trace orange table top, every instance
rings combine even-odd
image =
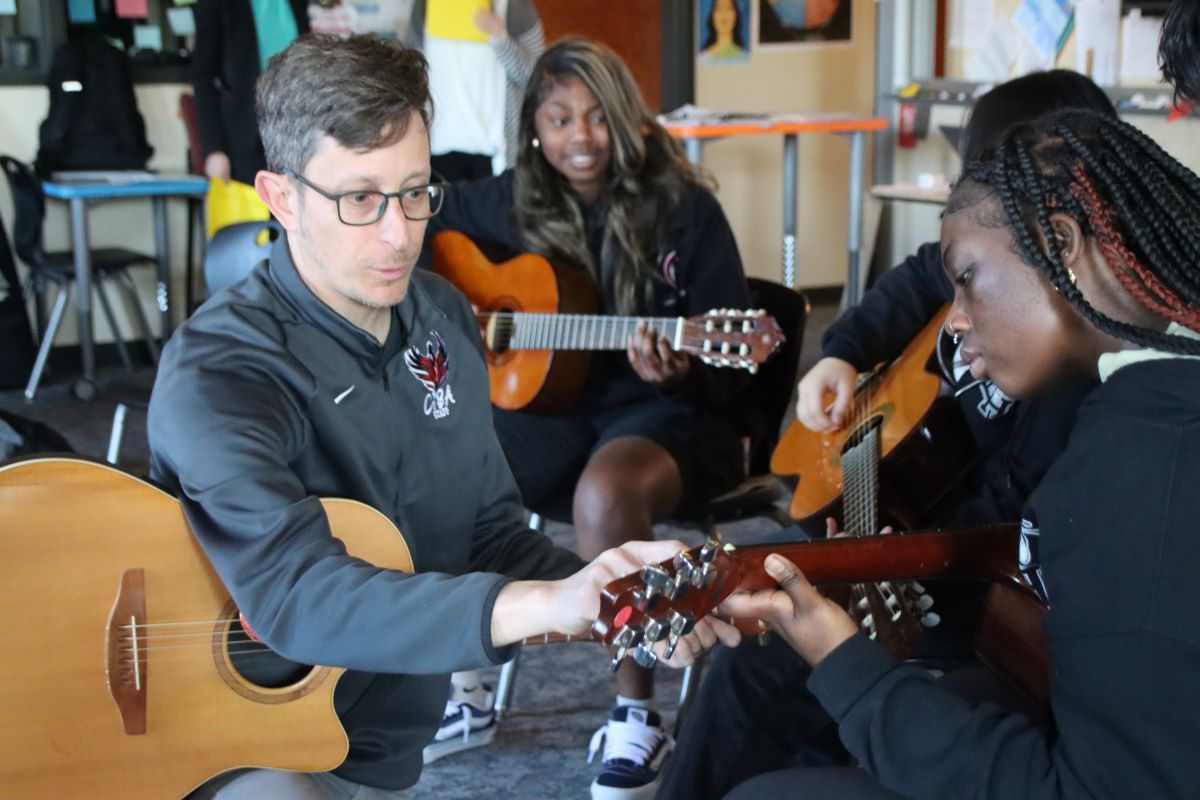
[[[712,118],[669,121],[663,123],[667,131],[679,138],[712,138],[766,134],[790,134],[815,132],[834,133],[851,133],[884,130],[889,126],[885,118],[837,114],[766,114],[741,117],[733,115],[724,115]]]

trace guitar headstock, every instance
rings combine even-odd
[[[739,588],[746,574],[733,546],[710,541],[703,546],[680,552],[673,559],[644,567],[638,572],[612,582],[602,590],[600,615],[592,627],[593,632],[607,644],[615,648],[612,665],[614,671],[628,654],[641,666],[651,668],[658,659],[651,647],[659,641],[666,640],[666,657],[672,654],[679,638],[691,631],[697,621],[710,613],[720,602]],[[748,632],[759,632],[758,627],[751,627]]]
[[[782,346],[786,339],[776,320],[760,309],[714,309],[704,314],[691,317],[684,321],[678,349],[698,356],[704,362],[715,366],[743,368],[753,372]]]

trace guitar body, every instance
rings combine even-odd
[[[65,457],[10,462],[0,468],[0,501],[4,522],[0,537],[0,601],[7,624],[3,639],[5,679],[0,687],[0,785],[9,797],[181,797],[215,774],[245,765],[314,772],[332,769],[343,761],[349,744],[333,709],[333,689],[342,669],[315,666],[290,685],[270,688],[255,685],[238,674],[228,654],[238,611],[188,528],[178,501],[166,492],[111,466]],[[351,553],[380,566],[413,571],[408,549],[395,527],[380,512],[350,500],[323,501],[332,527]],[[124,630],[131,615],[139,620],[136,652]],[[167,623],[183,623],[176,628],[154,627]]]
[[[561,314],[593,314],[598,306],[594,284],[586,271],[579,267],[553,264],[542,256],[526,253],[495,264],[469,237],[454,231],[445,231],[433,236],[433,269],[462,291],[479,312],[523,312]],[[579,399],[590,367],[590,353],[585,350],[494,350],[489,345],[489,337],[484,335],[485,353],[488,362],[491,400],[494,405],[509,410],[526,410],[546,413],[570,408]]]
[[[789,514],[811,535],[825,535],[824,519],[829,516],[843,520],[841,505],[843,486],[842,452],[858,438],[866,425],[880,427],[879,510],[890,520],[908,528],[916,527],[918,515],[932,506],[970,465],[974,457],[971,437],[955,400],[938,397],[942,379],[929,367],[944,317],[940,312],[909,344],[899,357],[870,380],[868,402],[865,385],[856,400],[864,403],[859,424],[830,434],[815,433],[794,419],[783,435],[772,454],[771,471],[780,477],[798,476]]]

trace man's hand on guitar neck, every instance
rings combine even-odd
[[[515,581],[504,586],[497,597],[493,610],[491,628],[493,645],[499,647],[550,632],[586,637],[600,611],[601,590],[612,581],[638,571],[644,566],[668,560],[687,547],[678,541],[632,541],[602,553],[589,564],[573,575],[559,581]],[[673,656],[661,661],[671,667],[684,667],[718,643],[735,646],[740,642],[740,632],[726,621],[709,616],[702,619],[688,635],[682,638]],[[655,646],[660,655],[666,644],[664,640]]]
[[[858,371],[846,361],[832,357],[826,357],[819,360],[805,375],[799,383],[796,411],[797,419],[806,427],[818,433],[831,433],[839,429],[845,424],[847,413],[854,395]],[[829,395],[835,396],[832,404],[827,399]]]
[[[662,391],[668,392],[677,389],[685,380],[691,365],[690,357],[685,353],[675,351],[667,339],[659,335],[654,328],[642,321],[637,324],[636,330],[627,346],[627,354],[632,367],[639,377]]]

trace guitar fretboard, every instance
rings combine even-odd
[[[570,350],[624,350],[640,322],[644,322],[672,342],[675,349],[679,349],[684,318],[650,317],[634,317],[516,312],[497,312],[489,315],[480,315],[480,321],[486,323],[493,343],[499,349]]]

